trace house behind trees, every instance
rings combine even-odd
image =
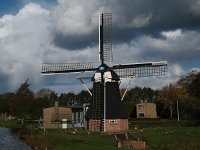
[[[145,102],[141,101],[141,103],[137,104],[136,105],[137,118],[158,118],[157,115],[156,104],[154,103],[147,102],[147,100],[143,101]]]

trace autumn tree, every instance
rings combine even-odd
[[[9,102],[10,113],[13,113],[11,114],[20,118],[29,118],[31,113],[34,108],[32,107],[33,105],[33,97],[34,99],[33,92],[29,89],[30,83],[29,85],[28,80],[27,80],[23,83],[22,83],[18,90],[17,89],[16,93],[11,99],[10,104]]]
[[[191,97],[193,97],[200,98],[200,73],[198,73],[199,74],[196,74],[195,78],[190,82],[192,83],[188,86],[188,90]]]
[[[179,86],[176,84],[169,84],[169,85],[164,87],[160,90],[158,94],[158,98],[164,105],[170,109],[170,117],[172,120],[173,114],[173,106],[176,102],[177,106],[177,114],[179,118],[179,114],[178,103],[183,101],[187,99],[188,98],[188,94],[186,88],[181,86]]]
[[[55,92],[50,89],[46,88],[42,88],[34,94],[34,97],[37,98],[41,98],[45,97],[50,98],[52,93]]]
[[[193,70],[186,75],[182,77],[178,80],[177,84],[185,87],[186,89],[196,77],[199,72],[197,70]]]

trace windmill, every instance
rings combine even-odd
[[[92,76],[93,86],[92,101],[90,102],[90,106],[85,117],[87,121],[87,127],[89,131],[123,131],[128,130],[128,116],[124,108],[122,103],[121,98],[119,87],[119,82],[121,78],[145,77],[166,75],[167,71],[167,61],[152,62],[138,63],[122,64],[112,65],[107,65],[105,62],[111,63],[113,59],[112,52],[112,13],[100,13],[99,16],[99,59],[100,63],[99,67],[94,67],[94,62],[76,63],[49,63],[43,64],[41,73],[44,75],[54,74],[71,73],[86,72],[91,71],[95,72],[93,78]]]

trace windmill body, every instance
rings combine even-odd
[[[126,112],[122,103],[121,98],[119,87],[119,82],[121,78],[139,77],[143,77],[156,76],[166,75],[167,71],[167,61],[151,62],[138,63],[124,64],[120,64],[108,66],[105,62],[112,62],[113,58],[112,53],[112,17],[111,13],[103,13],[99,15],[99,59],[101,63],[99,67],[93,67],[93,62],[85,63],[71,63],[43,64],[41,73],[44,75],[77,72],[95,71],[94,75],[92,79],[93,83],[93,87],[92,100],[90,104],[89,110],[87,112],[85,117],[87,121],[87,129],[90,131],[124,131],[128,130],[128,116]]]
[[[85,117],[86,117],[88,128],[91,131],[124,131],[128,130],[128,115],[125,110],[122,102],[119,87],[119,81],[120,79],[118,75],[110,68],[106,65],[105,64],[102,66],[100,66],[98,71],[94,74],[93,81],[93,97],[91,102],[90,107]]]

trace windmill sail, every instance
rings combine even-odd
[[[42,65],[42,69],[41,74],[47,75],[48,74],[58,74],[65,73],[76,72],[93,71],[97,70],[97,68],[94,68],[93,65],[95,63],[91,62],[87,62],[89,63],[46,63]]]
[[[110,13],[103,13],[99,14],[99,55],[100,61],[104,62],[104,61],[108,62],[112,62],[113,58],[112,53],[112,14]]]
[[[116,73],[122,78],[133,77],[142,77],[159,76],[166,75],[167,73],[167,62],[165,61],[161,61],[157,62],[153,62],[141,63],[128,64],[124,64],[114,65],[113,68]]]

